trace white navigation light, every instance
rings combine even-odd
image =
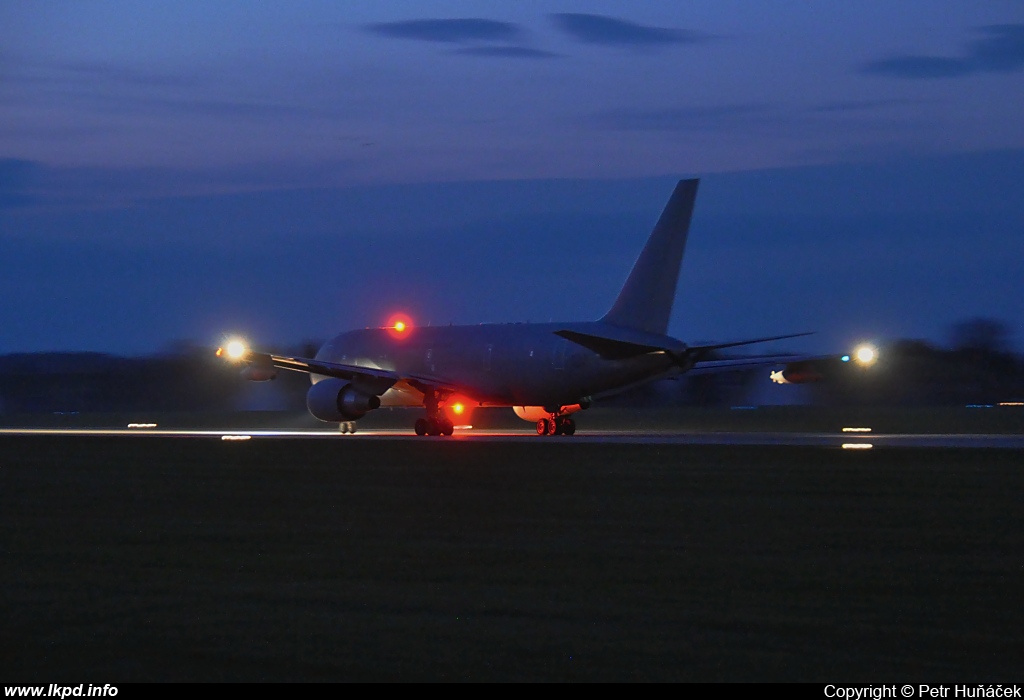
[[[877,360],[878,354],[877,349],[873,346],[865,344],[858,347],[855,351],[854,356],[857,362],[863,366],[868,366],[872,364]]]

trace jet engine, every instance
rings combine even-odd
[[[312,386],[307,393],[307,407],[310,413],[319,420],[327,422],[345,422],[359,419],[369,411],[380,407],[381,402],[378,396],[360,392],[348,382],[335,378],[328,378],[320,381]]]
[[[798,362],[796,363],[791,363],[781,370],[771,372],[770,377],[773,382],[781,384],[798,384],[815,382],[822,379],[822,375],[813,369],[808,362]]]
[[[277,375],[276,369],[271,366],[267,366],[252,364],[242,370],[241,376],[248,381],[261,382],[275,379]]]

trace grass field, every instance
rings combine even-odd
[[[1024,454],[1018,451],[881,449],[855,453],[823,448],[562,443],[539,440],[500,442],[390,440],[248,441],[81,437],[0,437],[0,673],[7,682],[105,682],[155,680],[802,680],[829,682],[1020,682],[1024,656]]]

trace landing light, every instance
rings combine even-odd
[[[248,353],[248,348],[245,342],[238,338],[229,340],[224,346],[217,349],[216,354],[217,357],[225,357],[230,360],[236,361],[241,359]]]
[[[854,356],[858,363],[863,366],[870,366],[876,362],[878,355],[877,349],[873,346],[864,344],[855,349]]]
[[[460,415],[464,412],[465,408],[462,403],[457,403],[452,406],[452,412],[456,414],[456,415]]]
[[[400,333],[405,331],[406,327],[405,323],[401,321],[397,321],[394,325],[394,330]]]

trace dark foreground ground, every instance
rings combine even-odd
[[[242,443],[184,439],[1,437],[0,452],[0,671],[6,682],[110,682],[136,680],[805,680],[828,682],[1017,682],[1024,670],[1024,452],[882,449],[859,453],[821,448],[558,443],[535,440],[508,443],[414,440],[254,440]]]

